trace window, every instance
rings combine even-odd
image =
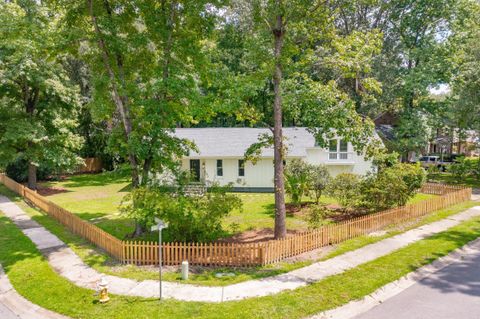
[[[340,152],[348,152],[348,142],[347,142],[344,140],[340,140]]]
[[[340,151],[339,155],[340,159],[348,159],[348,142],[344,140],[340,140],[339,143],[339,151]]]
[[[245,176],[245,165],[244,160],[238,160],[238,176]]]
[[[329,158],[330,160],[334,160],[337,159],[337,153],[338,141],[335,139],[333,139],[329,141]]]
[[[329,152],[337,152],[337,145],[338,141],[335,139],[333,139],[329,141]]]
[[[331,160],[335,160],[339,159],[344,160],[348,159],[348,142],[344,140],[340,139],[333,139],[329,141],[329,159]]]
[[[217,160],[216,163],[216,170],[217,174],[215,175],[219,176],[223,176],[223,160]]]

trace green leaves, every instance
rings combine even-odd
[[[3,40],[0,44],[0,73],[2,77],[0,84],[0,143],[2,147],[0,154],[0,165],[4,167],[11,161],[21,158],[27,161],[57,169],[68,169],[78,164],[79,160],[75,153],[83,140],[73,133],[77,124],[75,120],[80,103],[78,88],[72,85],[63,66],[63,57],[54,45],[56,37],[55,19],[50,17],[45,7],[35,2],[26,2],[21,4],[5,3],[0,4],[0,34]]]

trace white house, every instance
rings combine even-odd
[[[187,139],[195,143],[199,152],[192,152],[182,159],[182,169],[189,170],[201,181],[210,182],[217,182],[221,185],[233,184],[234,190],[239,191],[266,192],[273,191],[273,148],[263,149],[260,158],[255,164],[244,161],[244,154],[248,147],[258,141],[259,134],[270,133],[269,129],[263,128],[178,128],[175,133],[177,137]],[[286,162],[292,159],[298,158],[312,164],[322,164],[327,166],[333,176],[342,172],[349,172],[359,174],[365,174],[373,169],[373,163],[355,152],[351,144],[339,138],[331,140],[328,149],[317,146],[313,135],[304,128],[296,127],[283,128],[283,133],[287,147]]]

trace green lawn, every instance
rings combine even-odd
[[[122,217],[117,210],[122,198],[129,192],[129,176],[111,172],[101,174],[72,176],[63,181],[43,183],[42,185],[64,189],[65,191],[47,197],[52,201],[94,224],[120,239],[124,239],[126,235],[131,234],[135,228],[132,220]],[[224,221],[225,230],[232,230],[232,224],[238,225],[238,231],[268,228],[273,228],[274,222],[274,195],[270,193],[237,193],[243,202],[243,211],[234,211]],[[287,215],[287,229],[296,230],[305,230],[308,226],[303,216]],[[417,194],[409,203],[421,201],[435,196],[436,195]],[[321,200],[322,203],[329,204],[335,203],[335,199],[324,196]],[[146,240],[156,240],[155,236],[150,238],[147,234]]]
[[[19,196],[0,184],[0,193],[8,197],[23,209],[34,219],[69,245],[80,257],[86,264],[103,273],[139,280],[157,279],[158,273],[153,267],[139,267],[132,265],[122,265],[110,257],[103,251],[95,247],[80,237],[71,233],[62,225],[47,215],[27,205]],[[268,277],[283,273],[311,264],[314,260],[290,263],[284,262],[263,267],[243,268],[227,268],[223,269],[205,268],[196,273],[191,275],[187,282],[199,285],[219,286],[232,284],[248,280]],[[333,257],[395,235],[409,229],[447,217],[479,204],[472,202],[465,202],[433,213],[413,223],[397,228],[388,229],[387,233],[382,236],[363,236],[349,240],[335,246],[332,250],[324,259]],[[164,274],[164,280],[182,282],[179,270],[173,270]],[[214,275],[220,272],[235,273],[234,277],[222,277],[218,278]]]
[[[0,214],[0,260],[15,289],[26,298],[42,307],[64,314],[73,318],[120,318],[124,319],[135,318],[233,318],[237,319],[246,318],[301,318],[342,305],[348,302],[362,297],[420,267],[430,263],[480,236],[480,218],[474,218],[448,230],[410,245],[391,254],[367,263],[338,275],[329,277],[319,282],[291,291],[283,292],[275,295],[232,302],[213,304],[165,300],[159,303],[158,300],[113,295],[110,302],[104,305],[98,303],[92,291],[77,287],[54,272],[29,239],[5,217]]]
[[[473,176],[468,176],[460,180],[450,173],[446,172],[447,173],[436,173],[436,174],[432,176],[432,180],[444,183],[451,184],[456,184],[474,188],[480,188],[480,179]]]

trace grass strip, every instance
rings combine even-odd
[[[270,296],[217,304],[165,300],[160,303],[156,300],[150,299],[119,296],[111,296],[111,301],[104,305],[98,304],[92,291],[75,286],[54,272],[30,240],[9,220],[0,214],[0,261],[16,290],[27,299],[45,308],[76,318],[232,318],[301,318],[342,305],[352,300],[360,298],[422,266],[430,263],[480,236],[480,218],[474,218],[433,236],[410,245],[393,253],[308,286]]]
[[[159,271],[152,267],[139,267],[135,265],[122,265],[103,251],[82,238],[72,233],[57,221],[40,211],[27,205],[22,198],[2,185],[0,185],[0,193],[8,197],[19,206],[36,221],[58,237],[70,247],[86,264],[100,272],[111,275],[138,280],[157,280]],[[242,268],[207,268],[197,273],[190,274],[188,281],[182,281],[180,271],[165,272],[163,278],[167,281],[186,283],[208,286],[224,286],[250,280],[265,278],[285,273],[311,264],[314,261],[283,262],[262,267]],[[421,219],[407,225],[390,229],[382,236],[362,236],[345,241],[335,246],[332,251],[320,260],[325,260],[379,241],[406,231],[447,217],[479,204],[474,202],[466,202],[430,214]],[[215,277],[218,272],[232,273],[236,276]]]

